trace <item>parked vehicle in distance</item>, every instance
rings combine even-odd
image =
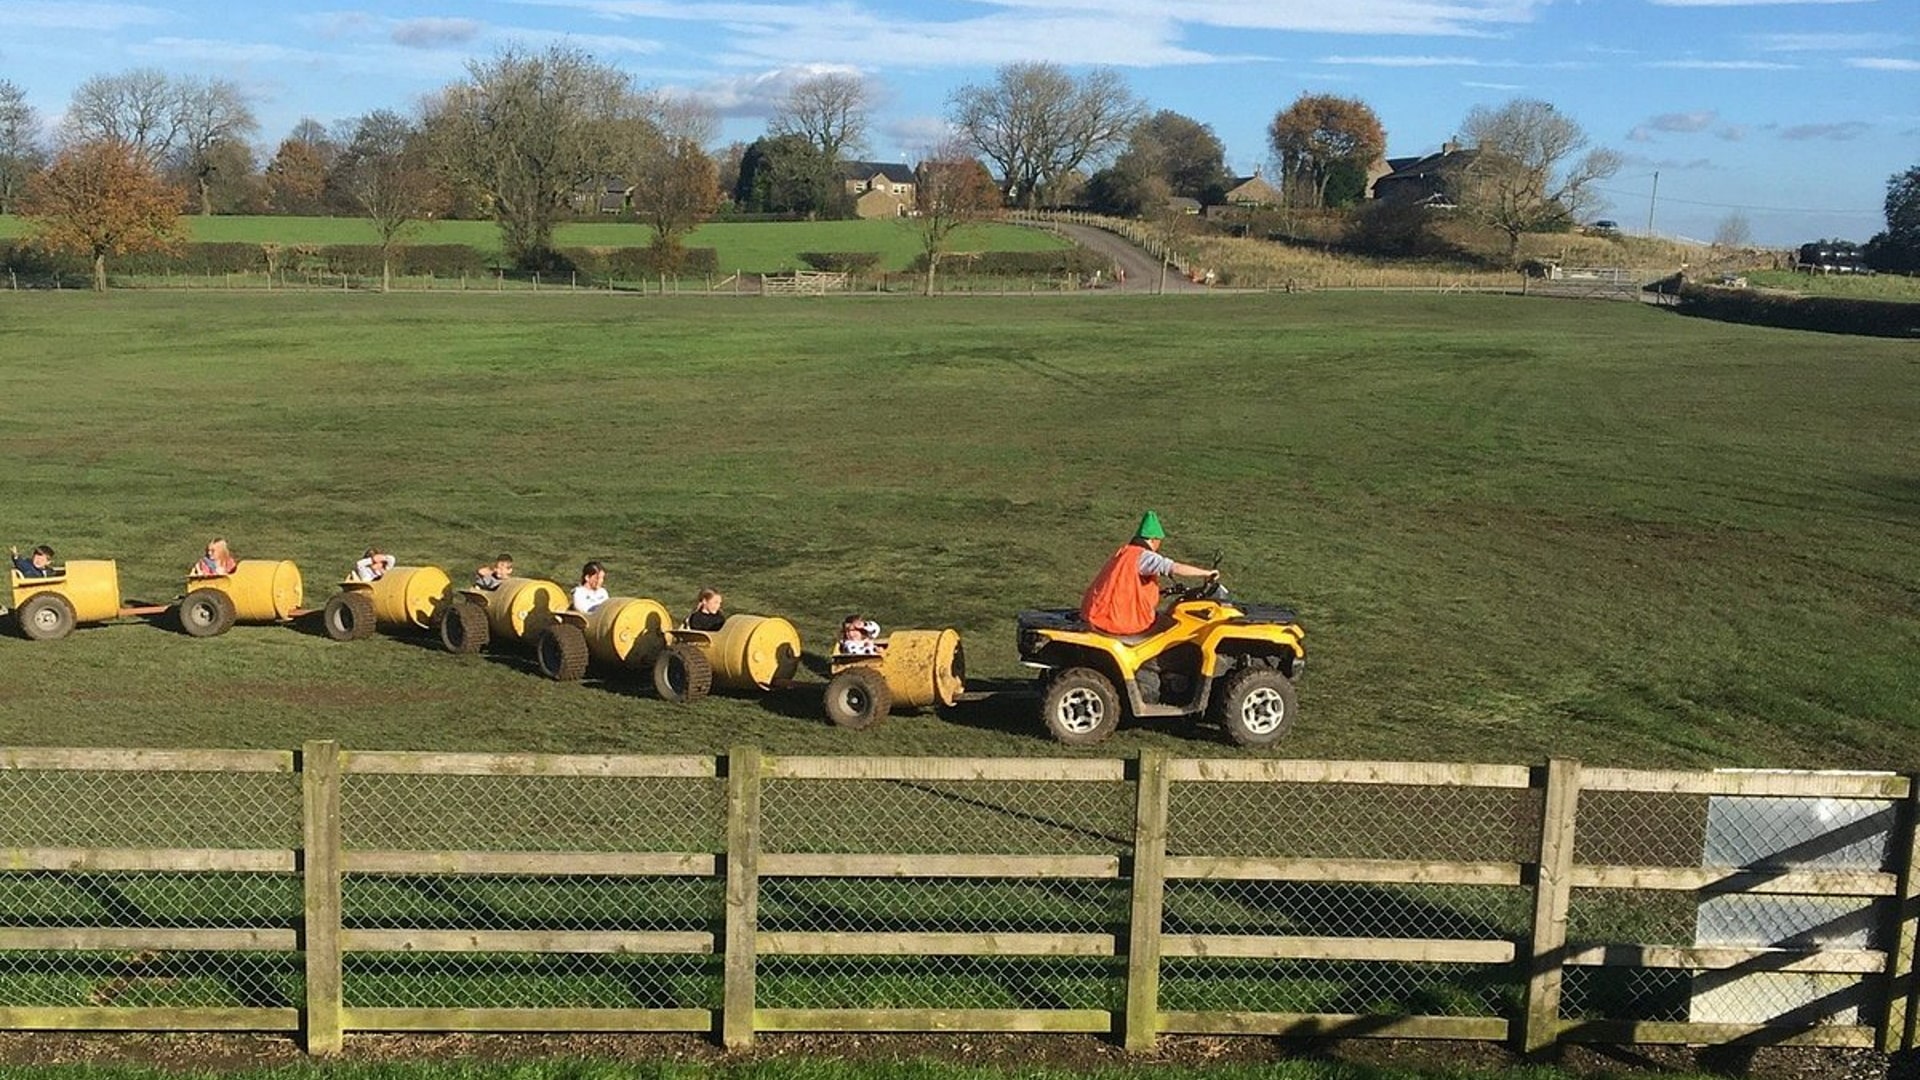
[[[1858,245],[1845,241],[1823,239],[1801,245],[1796,251],[1795,266],[1797,270],[1809,273],[1840,274],[1860,274],[1869,272],[1862,253]]]
[[[1587,225],[1584,231],[1589,235],[1602,236],[1614,236],[1619,235],[1620,229],[1618,222],[1611,219],[1598,219]]]

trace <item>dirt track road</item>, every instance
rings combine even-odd
[[[1051,227],[1081,246],[1112,259],[1117,268],[1124,270],[1124,281],[1102,282],[1106,289],[1130,293],[1152,293],[1160,288],[1161,263],[1158,259],[1118,235],[1090,226],[1055,222]],[[1196,293],[1208,291],[1206,287],[1189,282],[1176,268],[1168,268],[1165,283],[1165,293]]]

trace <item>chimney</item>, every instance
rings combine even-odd
[[[1444,142],[1441,150],[1441,155],[1449,155],[1458,152],[1461,148],[1460,144],[1454,139],[1449,139]]]

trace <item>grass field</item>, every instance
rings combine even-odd
[[[816,652],[846,610],[868,611],[887,627],[959,626],[975,677],[1013,679],[1012,614],[1023,606],[1066,606],[1148,505],[1168,522],[1173,554],[1221,563],[1238,595],[1297,605],[1309,633],[1300,727],[1274,753],[1299,756],[1527,761],[1554,754],[1616,764],[1920,767],[1914,703],[1920,699],[1920,356],[1911,345],[1713,324],[1634,305],[1472,297],[1272,297],[791,301],[472,296],[36,294],[1,299],[10,543],[52,542],[64,557],[117,556],[128,596],[166,599],[208,535],[226,534],[241,556],[297,559],[314,606],[368,542],[465,574],[497,549],[513,551],[522,571],[567,581],[585,558],[606,559],[614,595],[652,595],[681,610],[703,583],[726,589],[731,610],[787,614]],[[459,659],[406,639],[338,645],[306,628],[244,627],[214,642],[123,624],[47,645],[0,638],[0,743],[291,747],[318,736],[356,747],[704,752],[752,739],[776,752],[1050,754],[1027,701],[1002,700],[845,734],[821,721],[817,693],[725,698],[677,709],[626,682],[548,683],[515,654]],[[1228,753],[1216,733],[1167,724],[1126,730],[1098,752]]]
[[[1920,303],[1920,278],[1886,274],[1866,275],[1826,275],[1808,274],[1787,270],[1763,270],[1744,273],[1752,287],[1791,291],[1810,295]]]
[[[920,236],[908,222],[875,220],[859,221],[708,223],[685,240],[689,246],[715,248],[721,271],[763,272],[804,267],[799,252],[881,252],[881,269],[894,272],[904,270],[920,252]],[[357,218],[215,216],[183,218],[189,240],[200,242],[307,244],[377,244],[379,238],[368,221]],[[949,248],[956,251],[1049,251],[1067,246],[1063,240],[1043,230],[988,223],[959,230]],[[646,246],[653,231],[640,223],[608,221],[562,224],[556,235],[557,245],[583,247]],[[422,224],[406,241],[417,244],[464,244],[495,255],[501,247],[499,227],[487,221],[437,221]],[[17,217],[0,215],[0,240],[25,235],[25,223]]]

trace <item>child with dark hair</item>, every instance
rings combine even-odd
[[[858,614],[850,614],[843,620],[841,638],[837,651],[843,655],[878,655],[880,651],[878,643],[879,627],[876,622]]]
[[[50,546],[42,544],[34,547],[27,557],[20,556],[17,547],[10,547],[10,555],[15,573],[24,578],[48,578],[58,576],[53,566],[55,555],[54,551]]]
[[[492,563],[477,567],[473,581],[474,587],[486,591],[496,591],[503,582],[512,577],[514,568],[513,558],[510,554],[500,553]]]
[[[726,616],[722,610],[723,596],[719,591],[711,588],[702,588],[698,594],[695,607],[685,620],[686,627],[691,630],[710,632],[719,630],[724,624]]]
[[[579,585],[572,590],[571,603],[572,609],[583,614],[590,613],[609,600],[608,590],[604,586],[606,572],[604,566],[597,561],[588,561],[582,568]]]

